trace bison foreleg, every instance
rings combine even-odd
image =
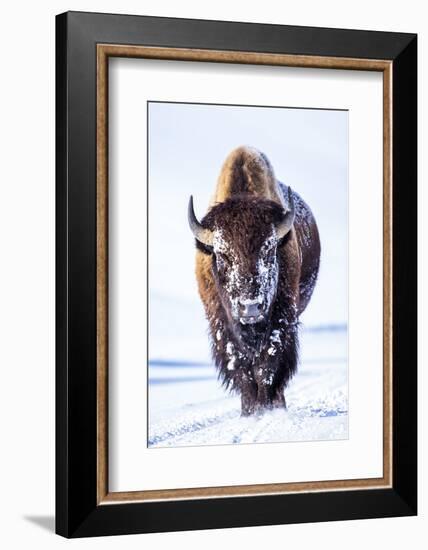
[[[255,381],[246,375],[241,378],[240,386],[241,400],[241,412],[242,416],[246,416],[250,415],[254,413],[256,409],[257,397],[257,385],[253,382]]]
[[[277,388],[275,391],[273,398],[272,404],[274,408],[281,408],[286,409],[286,403],[283,388]]]
[[[257,385],[257,402],[256,407],[260,410],[278,408],[286,408],[285,399],[283,389],[283,385],[278,384],[278,373],[277,373],[274,365],[265,365],[261,367],[257,367],[254,374]]]
[[[257,408],[261,410],[266,409],[271,409],[273,406],[274,393],[273,386],[275,375],[274,370],[268,365],[263,365],[265,366],[260,366],[255,369],[254,375],[257,385]]]

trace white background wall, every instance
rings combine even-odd
[[[428,24],[421,1],[394,2],[390,0],[345,2],[339,0],[290,3],[267,0],[256,2],[241,0],[203,3],[196,0],[97,1],[83,2],[59,0],[55,2],[9,2],[3,5],[0,21],[1,52],[0,121],[1,158],[0,167],[0,332],[1,336],[0,359],[2,378],[0,385],[0,545],[8,549],[31,547],[55,548],[70,544],[80,548],[136,548],[145,545],[153,549],[169,546],[190,549],[227,547],[265,548],[271,545],[304,549],[310,547],[360,549],[362,545],[381,546],[392,550],[406,547],[423,548],[428,526],[426,474],[420,470],[420,517],[412,518],[253,528],[82,540],[69,543],[53,534],[54,488],[54,15],[68,9],[183,17],[217,19],[314,26],[371,29],[419,33],[419,85],[425,84]],[[419,380],[420,404],[420,465],[426,458],[426,441],[422,435],[427,413],[422,397],[427,390],[426,377],[421,367]],[[420,105],[420,182],[424,181],[423,151],[426,126],[426,109]],[[425,300],[422,288],[419,297],[421,322]],[[420,184],[420,213],[427,196]],[[425,267],[420,259],[420,281]],[[419,242],[420,252],[424,245],[422,237]],[[419,333],[422,341],[422,321]]]

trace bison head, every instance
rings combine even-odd
[[[278,203],[258,197],[246,196],[237,196],[215,205],[200,223],[195,216],[192,196],[189,202],[188,214],[189,224],[199,246],[204,252],[212,254],[212,270],[222,304],[230,320],[244,328],[249,325],[253,326],[268,319],[276,293],[278,281],[278,260],[277,247],[290,231],[294,220],[294,205],[291,192],[289,190],[289,209],[285,212]]]

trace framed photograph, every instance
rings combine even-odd
[[[58,535],[74,537],[415,515],[417,510],[416,190],[416,97],[417,37],[410,34],[70,12],[56,16],[57,218],[56,527]]]

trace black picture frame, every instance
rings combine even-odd
[[[411,34],[302,27],[74,12],[57,15],[56,23],[56,533],[66,537],[76,537],[342,520],[416,515],[417,509],[417,35]],[[97,162],[96,47],[99,43],[320,56],[392,61],[392,190],[392,272],[393,276],[392,315],[393,480],[391,488],[329,491],[237,497],[97,504],[97,350],[96,279],[97,267],[96,182]]]

